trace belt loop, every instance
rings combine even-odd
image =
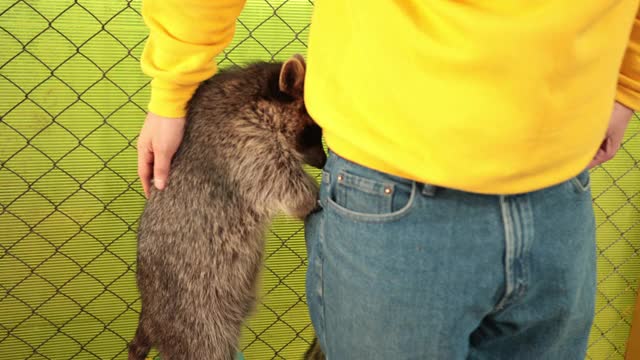
[[[327,185],[330,185],[331,183],[331,173],[328,171],[324,169],[322,169],[321,172],[321,181]]]
[[[437,186],[422,183],[422,189],[421,193],[426,196],[432,197],[435,196],[437,189],[438,189]]]

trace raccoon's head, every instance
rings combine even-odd
[[[294,55],[282,64],[272,78],[270,82],[268,98],[270,98],[272,119],[276,128],[285,136],[289,144],[301,157],[305,163],[317,168],[323,168],[327,158],[322,145],[322,130],[313,120],[307,111],[304,101],[304,81],[306,69],[306,64],[302,56]]]

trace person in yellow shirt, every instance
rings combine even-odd
[[[535,1],[415,1],[317,0],[310,29],[304,97],[308,111],[322,128],[330,153],[321,177],[320,210],[305,221],[308,248],[307,301],[318,340],[329,359],[583,359],[593,318],[595,295],[595,231],[588,170],[615,156],[634,110],[640,108],[640,24],[637,0]],[[171,159],[181,141],[185,123],[185,105],[199,84],[218,71],[213,60],[232,41],[236,20],[246,3],[242,0],[143,0],[143,17],[151,32],[142,57],[142,70],[152,78],[149,111],[138,140],[139,174],[147,195],[152,182],[159,189],[166,187]]]

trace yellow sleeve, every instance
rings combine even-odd
[[[640,11],[636,16],[633,25],[628,46],[621,66],[618,84],[616,100],[630,108],[636,110],[640,110]]]
[[[235,30],[235,24],[246,0],[143,0],[142,15],[149,30],[149,37],[145,45],[141,60],[142,71],[151,78],[151,96],[148,110],[158,115],[168,117],[181,117],[185,115],[187,103],[200,83],[215,74],[217,67],[214,60],[232,40]]]

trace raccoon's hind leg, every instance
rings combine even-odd
[[[312,343],[304,355],[303,360],[325,360],[325,357],[322,351],[318,341],[317,337],[315,337]]]
[[[234,360],[236,353],[235,345],[237,336],[225,336],[228,324],[214,325],[215,331],[207,331],[207,328],[211,329],[211,324],[207,324],[199,319],[189,323],[182,323],[178,326],[184,330],[176,331],[178,327],[172,329],[173,336],[157,346],[162,360]]]
[[[145,321],[143,313],[141,312],[137,330],[136,331],[134,338],[129,345],[129,349],[128,360],[145,360],[147,355],[151,348],[152,344],[144,325]]]

